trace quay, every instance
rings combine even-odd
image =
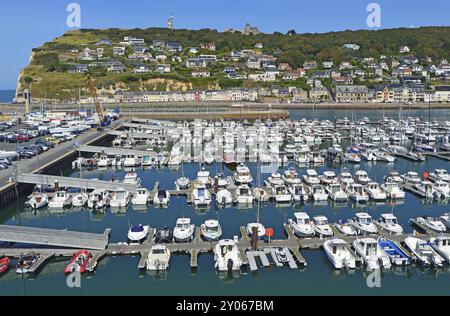
[[[137,193],[138,189],[138,185],[133,183],[126,183],[114,181],[106,181],[94,179],[84,179],[68,177],[56,176],[45,175],[37,174],[19,174],[17,177],[17,181],[21,183],[49,186],[55,186],[55,184],[61,187],[67,187],[83,189],[88,190],[92,190],[101,189],[109,191],[116,191],[120,189],[124,189],[133,194]]]
[[[122,156],[124,157],[128,155],[133,155],[137,157],[151,157],[155,158],[157,156],[154,152],[129,149],[118,148],[108,147],[94,146],[85,145],[77,147],[79,148],[77,149],[81,152],[100,154],[111,156]]]
[[[0,225],[0,240],[15,243],[23,243],[35,246],[52,246],[58,248],[0,248],[0,256],[5,256],[13,258],[19,258],[27,253],[34,253],[40,255],[38,260],[33,266],[30,272],[35,272],[49,260],[56,257],[72,257],[77,249],[86,249],[91,251],[91,258],[87,268],[88,272],[94,272],[100,261],[107,256],[141,256],[137,268],[146,269],[146,261],[152,247],[156,245],[154,241],[155,229],[151,229],[147,238],[142,244],[114,243],[108,243],[109,228],[102,234],[97,234],[45,229]],[[318,250],[323,248],[323,243],[331,238],[314,237],[310,238],[297,238],[287,224],[283,224],[287,239],[261,240],[255,245],[247,234],[245,227],[240,227],[241,237],[234,236],[243,265],[253,272],[258,270],[259,266],[266,268],[272,266],[281,267],[285,265],[277,259],[276,249],[282,249],[286,255],[288,268],[295,269],[308,266],[300,251],[305,249]],[[204,241],[201,237],[200,229],[196,228],[195,237],[191,243],[162,243],[171,253],[190,254],[190,267],[194,269],[198,268],[198,255],[202,253],[209,253],[213,252],[217,242]],[[389,234],[379,228],[378,233],[366,236],[376,238],[383,237],[391,240],[415,261],[413,255],[404,247],[404,241],[408,234],[398,235]],[[358,264],[363,263],[352,247],[353,241],[364,236],[346,236],[342,234],[333,226],[334,238],[339,238],[348,242],[347,248]],[[413,235],[426,239],[440,235],[428,229],[413,219],[409,222],[421,230],[421,234],[414,230]]]

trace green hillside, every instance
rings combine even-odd
[[[263,48],[259,49],[260,53],[276,57],[278,63],[288,63],[294,69],[302,66],[305,61],[314,60],[318,62],[331,60],[336,65],[343,61],[354,61],[364,57],[374,57],[377,61],[381,55],[392,56],[399,56],[399,47],[408,45],[413,55],[423,61],[424,66],[432,62],[438,63],[441,59],[450,59],[450,27],[425,27],[421,28],[405,28],[371,31],[366,30],[335,32],[320,34],[295,34],[295,32],[252,35],[245,35],[238,33],[223,33],[208,29],[200,30],[172,30],[160,28],[138,29],[107,29],[103,30],[89,29],[70,31],[59,37],[34,49],[31,63],[22,71],[18,88],[19,92],[31,84],[32,93],[35,98],[73,99],[78,97],[78,90],[85,91],[85,75],[81,73],[69,73],[75,64],[88,63],[78,59],[78,53],[87,48],[94,50],[103,46],[96,44],[101,39],[109,39],[114,45],[104,47],[103,63],[112,59],[121,61],[126,69],[124,73],[111,73],[100,67],[90,67],[89,72],[96,81],[98,88],[113,90],[119,88],[135,91],[144,90],[203,89],[234,87],[252,87],[270,84],[245,80],[231,80],[223,74],[223,69],[246,60],[230,61],[225,58],[233,50],[254,49],[255,44],[262,43]],[[126,47],[126,55],[119,58],[113,57],[112,48],[123,42],[126,36],[144,39],[152,54],[158,53],[151,47],[153,40],[161,40],[181,43],[183,51],[176,54],[164,52],[168,58],[167,64],[171,65],[170,73],[161,74],[153,71],[143,74],[135,74],[131,70],[135,62],[126,58],[131,52],[131,47]],[[211,78],[193,78],[190,70],[181,63],[170,60],[175,55],[179,55],[183,61],[192,56],[188,49],[209,42],[215,43],[216,51],[212,52],[199,48],[199,54],[217,54],[218,62],[210,68]],[[276,82],[283,86],[291,85],[308,89],[304,77],[290,82]],[[346,43],[355,43],[362,47],[358,50],[353,50],[342,47]],[[157,63],[146,62],[152,70]]]

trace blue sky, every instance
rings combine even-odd
[[[0,38],[2,45],[0,52],[0,89],[14,89],[20,69],[27,65],[31,49],[62,34],[69,29],[66,24],[67,13],[66,8],[69,3],[76,2],[81,5],[81,22],[83,28],[105,28],[114,27],[125,28],[163,26],[172,11],[175,17],[175,27],[192,29],[209,28],[221,30],[228,27],[241,28],[248,21],[268,34],[277,31],[285,32],[294,28],[298,33],[338,31],[348,29],[367,29],[366,20],[368,14],[365,9],[370,2],[377,2],[381,7],[382,28],[431,26],[429,25],[450,26],[450,0],[430,0],[426,2],[418,0],[307,0],[229,0],[225,1],[203,0],[140,0],[115,1],[111,0],[75,0],[71,1],[61,0],[45,0],[33,1],[29,0],[13,1],[4,0],[0,5]]]

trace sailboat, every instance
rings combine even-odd
[[[257,208],[257,222],[255,223],[251,223],[247,224],[246,231],[248,235],[248,236],[252,237],[253,235],[253,228],[255,227],[257,228],[258,238],[259,239],[263,238],[265,236],[266,232],[264,225],[260,223],[260,200],[258,200],[257,203],[258,207]],[[258,164],[257,176],[258,178],[258,186],[260,186],[260,168]]]

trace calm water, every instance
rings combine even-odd
[[[21,278],[13,270],[0,277],[0,294],[30,295],[43,294],[76,295],[110,294],[139,295],[316,295],[321,294],[368,295],[415,294],[429,295],[450,294],[450,267],[438,271],[413,267],[382,272],[381,288],[369,288],[366,284],[367,272],[361,269],[351,272],[335,272],[322,250],[301,251],[308,263],[307,267],[301,270],[270,268],[226,278],[220,276],[214,271],[213,254],[199,255],[199,267],[194,274],[189,267],[190,258],[186,255],[172,255],[170,270],[165,274],[157,276],[139,272],[137,268],[139,257],[111,257],[103,260],[95,273],[83,277],[81,289],[71,289],[66,286],[66,280],[62,272],[67,261],[55,260],[46,265],[35,278]],[[213,206],[209,210],[199,211],[188,205],[185,198],[171,198],[170,206],[166,209],[157,209],[151,206],[141,212],[130,207],[124,214],[111,213],[108,209],[105,214],[96,215],[88,211],[58,214],[42,211],[36,216],[23,210],[24,198],[0,212],[0,221],[7,224],[95,232],[102,233],[105,228],[112,228],[111,242],[125,241],[129,223],[149,224],[153,227],[174,226],[176,219],[182,216],[190,217],[195,225],[199,225],[208,218],[220,219],[225,238],[239,234],[239,227],[256,220],[256,208],[248,210],[235,208],[219,209]],[[312,216],[320,214],[326,215],[331,222],[352,216],[359,210],[368,211],[375,219],[383,212],[394,211],[407,232],[413,231],[408,224],[408,218],[425,214],[438,215],[449,210],[448,204],[440,203],[427,204],[407,192],[406,200],[395,205],[382,204],[359,207],[350,204],[342,206],[308,204],[279,207],[270,203],[260,206],[261,221],[265,226],[275,228],[275,238],[284,238],[283,225],[296,211],[305,210]],[[349,170],[353,173],[360,168],[366,170],[375,181],[382,181],[383,176],[393,169],[402,173],[412,170],[420,172],[437,168],[450,168],[448,163],[432,158],[421,164],[400,160],[394,164],[361,162],[360,166],[349,165]],[[153,187],[155,181],[160,181],[162,188],[173,189],[176,178],[181,175],[181,171],[159,170],[137,170],[144,184],[148,189]],[[109,180],[111,176],[124,177],[125,171],[93,171],[83,173],[83,177]],[[185,164],[184,174],[194,180],[199,169],[198,164]],[[340,173],[340,168],[322,166],[315,169],[319,172],[329,169]],[[307,117],[327,118],[326,113],[318,111]],[[220,164],[209,167],[212,175],[221,170]],[[251,171],[256,176],[256,165],[250,164]],[[68,169],[63,174],[80,176]],[[299,174],[304,174],[305,169],[298,168]],[[342,112],[337,112],[341,116],[352,116]],[[369,116],[370,112],[366,111],[360,116]],[[225,169],[226,174],[231,175],[232,171]],[[303,112],[295,116],[304,117]]]
[[[0,103],[8,103],[12,102],[15,96],[15,90],[0,90]]]

